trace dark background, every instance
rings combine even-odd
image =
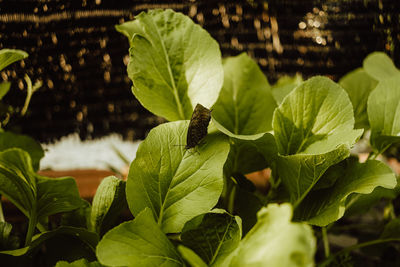
[[[219,42],[223,56],[235,55],[245,51],[257,61],[272,84],[281,75],[300,73],[305,77],[319,74],[328,76],[336,80],[349,71],[360,66],[365,56],[372,51],[385,51],[399,65],[400,0],[344,0],[340,1],[290,0],[192,1],[156,1],[94,0],[50,1],[28,0],[0,0],[0,48],[15,48],[27,51],[31,55],[21,63],[16,63],[1,72],[1,79],[13,81],[12,90],[3,101],[15,105],[23,105],[25,93],[22,81],[25,72],[34,80],[42,78],[44,85],[33,97],[28,115],[23,118],[15,118],[10,126],[43,142],[54,140],[70,133],[77,132],[84,139],[99,137],[116,131],[129,140],[143,139],[149,130],[162,121],[145,110],[134,97],[130,89],[131,83],[126,74],[126,66],[128,58],[128,40],[114,29],[114,25],[133,19],[136,14],[151,8],[169,8],[185,13],[202,26]]]

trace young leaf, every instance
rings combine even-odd
[[[400,142],[400,74],[389,79],[380,81],[375,90],[370,95],[368,101],[368,114],[371,127],[371,134],[370,143],[377,152],[382,152],[391,144]]]
[[[215,134],[209,135],[204,139],[204,144],[197,146],[195,151],[186,150],[183,146],[177,146],[185,143],[188,121],[179,121],[161,125],[151,130],[146,139],[139,146],[135,159],[131,164],[127,183],[126,194],[129,207],[134,216],[147,207],[152,211],[157,222],[165,233],[175,233],[180,232],[186,222],[196,216],[209,211],[217,202],[222,191],[223,183],[223,166],[229,153],[229,144],[224,136]]]
[[[11,149],[0,152],[0,194],[5,196],[19,209],[27,216],[29,217],[29,213],[35,209],[37,188],[36,187],[36,180],[29,155],[25,151],[15,148],[16,149]]]
[[[209,213],[200,215],[186,223],[181,235],[182,242],[184,246],[194,251],[209,266],[226,266],[226,259],[237,247],[241,239],[241,221],[239,217],[231,215],[223,211],[215,210]]]
[[[4,195],[19,209],[30,219],[31,232],[33,230],[37,221],[45,217],[56,213],[68,211],[78,208],[81,202],[75,180],[72,178],[62,178],[56,179],[43,177],[36,174],[33,170],[30,158],[28,153],[18,148],[14,148],[0,152],[0,194]]]
[[[400,74],[400,72],[395,66],[393,62],[389,56],[383,52],[373,52],[366,57],[363,62],[363,67],[367,74],[373,78],[378,81],[381,81],[390,78],[399,74]]]
[[[24,58],[28,57],[28,54],[25,52],[21,50],[11,49],[1,49],[0,52],[0,71],[2,70],[9,65],[17,61],[24,59]]]
[[[103,238],[98,245],[96,251],[97,258],[101,264],[113,266],[183,266],[183,262],[178,252],[159,227],[155,221],[150,209],[146,208],[136,216],[136,218],[132,221],[125,222],[114,228],[105,234]]]
[[[341,145],[336,149],[323,154],[307,155],[301,154],[285,156],[279,156],[276,162],[277,166],[277,172],[283,184],[289,192],[290,198],[290,202],[293,203],[295,209],[300,203],[320,180],[322,176],[329,167],[336,164],[350,156],[350,152],[349,147],[345,145]]]
[[[11,86],[11,82],[4,82],[0,83],[0,100],[7,94]]]
[[[81,199],[81,203],[79,207],[76,209],[69,212],[64,212],[62,215],[60,224],[63,226],[69,226],[81,228],[85,228],[90,229],[91,225],[90,221],[91,211],[91,206],[89,202],[83,199]]]
[[[266,208],[262,208],[258,214],[258,222],[244,238],[241,242],[233,258],[230,266],[288,266],[314,266],[314,254],[316,250],[316,241],[313,235],[311,227],[305,224],[290,222],[292,215],[292,207],[288,204],[279,205],[275,204],[271,204]]]
[[[25,150],[29,155],[31,159],[34,170],[39,170],[39,163],[41,159],[44,155],[44,152],[40,144],[30,137],[25,135],[16,134],[11,132],[0,132],[0,151],[2,151],[11,148],[19,148]]]
[[[207,267],[208,265],[192,250],[184,246],[180,245],[179,245],[177,249],[185,261],[189,263],[189,266],[194,267]]]
[[[310,224],[321,226],[325,226],[341,218],[345,211],[346,200],[349,195],[354,193],[363,194],[369,194],[378,186],[385,188],[391,189],[395,187],[397,183],[395,175],[390,168],[383,163],[375,160],[370,160],[364,163],[360,163],[355,160],[349,161],[344,175],[340,177],[332,187],[313,191],[309,193],[302,203],[298,207],[295,211],[295,216],[296,220],[306,221]]]
[[[39,220],[50,215],[58,213],[70,211],[76,209],[80,207],[82,203],[77,186],[76,181],[72,177],[56,178],[49,178],[37,175],[36,174],[37,192],[37,200],[36,198],[37,213]]]
[[[339,80],[339,84],[345,89],[348,94],[353,106],[354,110],[355,124],[355,128],[369,128],[368,116],[367,111],[367,103],[369,95],[375,88],[378,82],[372,78],[363,70],[363,69],[359,68],[347,74]]]
[[[382,239],[398,239],[400,242],[400,218],[397,218],[390,221],[390,222],[386,224],[382,233],[380,237]]]
[[[199,103],[208,108],[212,106],[218,97],[223,81],[223,72],[219,47],[217,42],[203,29],[183,14],[168,10],[152,10],[146,13],[139,14],[134,22],[129,22],[120,26],[119,29],[127,35],[131,42],[130,55],[130,61],[128,67],[128,75],[133,82],[132,91],[142,105],[155,114],[163,117],[170,121],[190,119],[194,107]]]
[[[90,262],[85,259],[81,259],[70,263],[66,261],[60,261],[54,266],[57,267],[102,267],[103,265],[96,261]]]
[[[272,134],[266,133],[258,139],[254,140],[246,140],[234,138],[230,138],[231,144],[231,148],[226,162],[224,168],[226,177],[230,177],[233,173],[237,172],[245,174],[264,169],[277,157],[277,152],[276,143],[274,138]]]
[[[398,177],[396,187],[393,189],[389,189],[381,187],[376,187],[372,193],[368,194],[354,194],[348,197],[348,199],[346,202],[346,207],[345,216],[349,217],[350,216],[364,214],[368,212],[372,207],[380,202],[380,200],[384,199],[392,201],[394,199],[400,194],[400,189],[398,181],[399,181],[400,177]]]
[[[0,220],[0,251],[3,250],[10,250],[18,248],[19,244],[19,240],[18,237],[11,234],[12,226],[12,225],[6,222],[1,222]]]
[[[328,78],[317,76],[310,79],[304,82],[288,95],[274,113],[273,123],[274,133],[276,139],[279,152],[284,155],[288,155],[300,153],[305,154],[322,154],[333,150],[344,143],[350,148],[358,139],[364,130],[353,130],[354,124],[353,108],[346,92],[338,85]]]
[[[273,129],[271,124],[273,112],[276,107],[276,104],[271,92],[270,86],[265,76],[257,64],[245,52],[238,56],[229,58],[224,61],[224,83],[219,97],[213,108],[212,118],[218,122],[217,127],[221,125],[231,133],[235,135],[253,135],[267,132]]]
[[[91,229],[98,233],[99,235],[103,235],[105,231],[109,229],[114,220],[116,216],[118,216],[122,209],[127,206],[126,202],[125,193],[125,181],[119,179],[114,176],[110,176],[105,178],[104,178],[98,187],[92,203],[91,216]]]
[[[296,87],[302,83],[303,81],[302,77],[300,75],[296,75],[292,77],[288,76],[284,76],[280,78],[279,79],[272,87],[271,89],[275,100],[279,105],[287,95]]]

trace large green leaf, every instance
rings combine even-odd
[[[278,267],[283,266],[287,267],[296,266],[314,266],[314,254],[316,250],[316,241],[313,235],[311,227],[305,224],[299,223],[294,223],[290,222],[292,215],[292,207],[288,204],[279,205],[275,204],[271,204],[266,208],[262,208],[258,214],[258,222],[253,228],[245,237],[241,242],[238,249],[235,254],[230,266],[265,266]]]
[[[135,21],[123,24],[116,28],[129,37],[131,43],[130,54],[130,61],[128,67],[128,75],[133,82],[132,91],[142,105],[155,114],[164,117],[169,121],[190,119],[194,107],[199,103],[206,107],[210,108],[217,99],[223,82],[223,71],[218,43],[203,29],[183,14],[168,10],[152,10],[146,13],[142,13],[135,17]]]
[[[360,163],[353,159],[348,161],[344,175],[338,178],[335,184],[331,187],[313,191],[309,194],[295,211],[295,219],[306,221],[311,224],[321,226],[325,226],[337,220],[343,216],[346,206],[346,200],[349,195],[354,193],[363,194],[370,194],[378,186],[385,188],[394,188],[397,183],[395,175],[390,168],[383,163],[375,160],[370,160],[364,163]]]
[[[285,156],[279,156],[276,162],[277,166],[277,172],[283,184],[289,192],[291,204],[293,202],[295,209],[300,203],[314,187],[328,168],[333,165],[338,163],[346,158],[350,156],[350,152],[349,147],[345,145],[341,145],[336,149],[323,154],[307,155],[301,154]]]
[[[392,77],[400,74],[400,72],[395,66],[393,62],[389,56],[383,52],[373,52],[366,57],[363,62],[363,67],[367,74],[373,78],[378,81],[381,81]]]
[[[187,221],[196,216],[209,211],[217,202],[222,191],[223,183],[223,166],[227,158],[229,150],[229,144],[226,137],[220,134],[210,134],[204,140],[204,144],[197,146],[195,151],[187,150],[181,145],[185,143],[188,121],[180,121],[163,124],[152,129],[146,139],[140,144],[135,159],[131,164],[128,177],[126,193],[129,207],[131,211],[135,216],[146,207],[150,208],[162,230],[166,233],[175,233],[180,232]]]
[[[44,156],[44,152],[40,144],[30,137],[25,135],[17,134],[10,132],[0,132],[0,151],[2,151],[11,148],[19,148],[24,150],[29,153],[32,163],[34,170],[38,170],[40,161]]]
[[[98,245],[96,251],[97,257],[100,263],[109,266],[183,266],[183,262],[179,254],[173,245],[168,239],[157,224],[150,209],[146,208],[136,216],[134,220],[123,223],[106,233]]]
[[[100,235],[104,234],[105,231],[109,229],[117,216],[119,215],[123,208],[127,206],[125,194],[125,188],[126,182],[113,176],[108,177],[104,178],[98,187],[92,203],[91,216],[91,229],[95,231]]]
[[[377,82],[362,69],[359,68],[347,74],[340,79],[339,83],[347,92],[352,103],[354,111],[355,123],[355,128],[369,128],[369,124],[367,110],[367,103],[369,95],[376,86]]]
[[[278,80],[272,87],[272,93],[276,102],[280,104],[286,96],[287,95],[296,87],[302,83],[303,81],[302,77],[300,75],[296,75],[292,77],[290,76],[284,76],[278,79]]]
[[[25,52],[21,50],[11,49],[1,49],[0,52],[0,71],[2,70],[9,65],[17,61],[24,59],[24,58],[28,57],[28,54]]]
[[[226,266],[227,258],[237,247],[241,239],[241,221],[239,217],[231,215],[221,210],[214,210],[212,212],[198,216],[186,223],[181,235],[182,242],[184,246],[191,249],[198,255],[210,266]]]
[[[354,124],[354,119],[352,105],[344,89],[326,77],[314,77],[304,82],[291,92],[284,100],[280,106],[275,110],[273,123],[275,138],[277,142],[279,152],[284,155],[278,158],[276,171],[289,193],[291,202],[296,207],[313,188],[327,169],[331,166],[338,163],[350,155],[349,150],[361,135],[364,130],[353,130]]]
[[[304,82],[288,95],[274,113],[273,126],[279,152],[284,155],[288,155],[300,153],[305,154],[322,154],[334,150],[340,145],[345,144],[352,147],[364,130],[353,130],[354,126],[354,118],[352,105],[348,96],[344,89],[326,77],[316,76]]]
[[[253,135],[268,132],[273,128],[271,124],[273,112],[276,107],[276,104],[271,92],[269,84],[265,76],[257,64],[245,52],[238,56],[227,58],[224,62],[224,83],[218,99],[213,108],[212,117],[227,130],[236,135]]]
[[[370,141],[373,148],[379,152],[381,152],[387,148],[390,144],[400,142],[400,75],[398,75],[388,79],[380,81],[375,90],[370,95],[368,101],[368,113],[371,129],[371,136]]]

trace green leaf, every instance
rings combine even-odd
[[[244,189],[243,186],[237,186],[235,194],[234,207],[234,213],[240,217],[242,221],[242,235],[246,235],[257,222],[257,212],[264,206],[261,199],[256,195],[257,191],[256,192],[252,192]]]
[[[198,255],[210,266],[226,266],[227,257],[236,249],[241,239],[241,221],[239,217],[231,215],[222,210],[215,210],[209,213],[200,215],[186,223],[181,235],[182,242],[184,246],[191,249]]]
[[[11,235],[12,225],[6,222],[1,222],[0,220],[0,251],[3,250],[10,250],[15,249],[19,247],[19,241],[18,237],[12,234]]]
[[[69,211],[77,208],[81,205],[81,201],[75,180],[72,178],[62,178],[56,179],[43,177],[36,174],[33,170],[30,158],[28,153],[18,148],[13,148],[0,152],[0,194],[4,195],[24,214],[30,219],[31,230],[33,230],[37,221],[56,213]]]
[[[397,183],[395,175],[390,168],[383,163],[375,160],[370,160],[364,163],[360,163],[355,160],[349,160],[343,176],[340,177],[332,187],[313,191],[309,194],[295,211],[295,216],[296,220],[301,220],[306,221],[310,224],[321,226],[325,226],[341,218],[345,211],[347,198],[353,193],[364,194],[370,194],[373,190],[379,186],[385,188],[391,189],[395,187]]]
[[[355,123],[355,128],[369,128],[369,124],[367,110],[367,103],[369,95],[375,88],[378,83],[362,69],[359,68],[347,74],[339,80],[339,84],[345,89],[348,94],[353,106],[354,111]]]
[[[338,163],[346,158],[350,156],[350,149],[345,145],[341,145],[336,149],[323,154],[307,155],[302,154],[285,156],[279,156],[276,162],[277,166],[276,168],[279,176],[290,195],[290,202],[294,204],[295,209],[313,188],[330,166]]]
[[[91,229],[98,233],[99,235],[103,235],[108,229],[110,229],[116,218],[119,215],[123,208],[127,206],[125,195],[125,188],[126,182],[113,176],[108,177],[104,178],[98,187],[92,203],[91,216]]]
[[[383,52],[373,52],[366,57],[363,62],[363,67],[367,74],[371,76],[373,78],[378,81],[381,81],[390,78],[399,74],[400,74],[400,72],[395,66],[393,62],[389,56]]]
[[[346,207],[345,216],[352,216],[358,214],[365,214],[375,205],[382,199],[387,199],[392,200],[396,198],[400,193],[399,183],[394,189],[390,189],[379,187],[375,188],[372,193],[368,194],[354,194],[348,197],[348,199],[346,202]]]
[[[300,153],[305,154],[322,154],[337,149],[339,146],[344,144],[351,147],[358,139],[364,130],[353,130],[354,124],[353,108],[346,92],[338,85],[326,77],[317,76],[305,81],[289,94],[275,111],[273,122],[274,134],[276,139],[279,152],[284,155],[288,155]]]
[[[28,57],[28,54],[25,52],[21,50],[11,49],[1,49],[0,52],[0,71],[2,70],[9,65],[15,62],[23,59]]]
[[[128,38],[130,46],[134,45],[133,44],[133,38],[135,34],[138,34],[145,35],[144,29],[142,27],[141,29],[141,24],[139,20],[132,20],[134,21],[129,21],[122,24],[118,25],[115,26],[116,30],[124,35]]]
[[[34,173],[28,153],[20,149],[14,148],[16,149],[11,149],[0,152],[0,194],[5,196],[20,210],[28,217],[30,212],[36,209],[36,200],[37,190],[35,173]]]
[[[280,78],[279,79],[272,87],[272,93],[276,102],[280,104],[283,100],[292,90],[303,82],[301,75],[296,75],[291,77],[289,76],[284,76]]]
[[[66,212],[62,214],[61,221],[61,225],[66,226],[78,227],[82,228],[86,228],[90,229],[91,225],[90,221],[91,211],[91,206],[89,202],[83,199],[81,199],[81,205],[76,209],[69,212]]]
[[[151,209],[156,220],[165,233],[179,233],[186,222],[196,216],[209,211],[217,202],[222,191],[223,183],[223,166],[227,158],[229,150],[229,144],[225,136],[218,134],[209,134],[204,140],[204,144],[197,146],[195,151],[186,150],[181,144],[185,144],[188,121],[179,121],[160,125],[150,131],[147,137],[139,146],[135,159],[131,164],[127,183],[126,194],[129,207],[134,216],[147,207]]]
[[[132,92],[144,107],[155,114],[163,117],[170,121],[190,119],[194,107],[199,103],[208,108],[214,104],[218,97],[223,81],[223,70],[221,60],[221,55],[218,44],[206,31],[183,14],[168,10],[152,10],[138,15],[133,23],[124,24],[118,28],[128,36],[131,36],[130,61],[128,67],[128,75],[133,82]]]
[[[80,197],[79,193],[75,179],[70,177],[60,178],[49,178],[37,175],[36,174],[37,184],[37,212],[39,220],[50,215],[63,212],[67,212],[78,208],[82,205],[82,201]]]
[[[262,208],[258,214],[258,222],[248,234],[244,238],[241,242],[238,249],[235,254],[230,266],[234,267],[237,266],[284,266],[288,267],[293,266],[314,266],[314,256],[316,249],[316,241],[313,235],[311,227],[305,224],[299,223],[294,223],[290,222],[292,214],[292,207],[288,204],[279,205],[275,204],[271,204],[266,208]]]
[[[58,236],[63,235],[71,236],[78,239],[90,248],[90,250],[95,251],[96,246],[98,242],[98,235],[85,229],[65,226],[63,226],[56,229],[56,230],[44,232],[36,235],[32,239],[32,241],[29,247],[26,247],[15,250],[4,251],[0,251],[0,254],[5,254],[15,256],[21,256],[27,254],[27,252],[32,252],[38,248],[42,245],[47,241]]]
[[[231,148],[226,162],[224,168],[226,177],[230,177],[233,173],[238,172],[244,174],[246,174],[266,168],[268,164],[275,160],[277,156],[277,149],[275,140],[272,134],[266,133],[259,138],[255,140],[244,140],[242,139],[230,138]]]
[[[113,266],[183,266],[183,263],[178,252],[159,227],[155,221],[150,209],[146,208],[136,216],[136,218],[132,221],[125,222],[114,228],[105,234],[103,238],[98,245],[96,251],[97,258],[101,264]]]
[[[393,239],[395,238],[400,240],[400,218],[397,218],[392,220],[386,224],[382,233],[380,237],[382,239]]]
[[[60,261],[54,266],[57,267],[102,267],[102,265],[98,262],[96,261],[90,262],[85,259],[81,259],[70,263],[66,261]]]
[[[380,81],[375,90],[370,95],[368,101],[368,114],[371,127],[371,136],[370,141],[373,148],[378,152],[382,152],[391,144],[400,142],[400,75],[388,79]]]
[[[25,150],[29,155],[31,159],[34,170],[38,170],[40,161],[44,156],[44,152],[40,144],[30,137],[25,135],[17,134],[10,132],[0,132],[0,151],[2,151],[11,148],[19,148]]]
[[[208,265],[192,250],[184,246],[180,245],[178,246],[178,250],[181,255],[186,262],[188,262],[191,267],[207,267]]]
[[[4,82],[0,83],[0,100],[7,94],[11,86],[11,82]]]
[[[245,52],[238,56],[227,58],[224,62],[224,83],[218,99],[213,108],[212,116],[214,120],[218,122],[215,126],[221,125],[230,132],[235,135],[253,135],[267,132],[273,129],[271,124],[273,112],[276,107],[276,104],[271,92],[270,86],[265,76],[257,64]]]

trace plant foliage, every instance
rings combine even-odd
[[[245,53],[222,60],[218,44],[207,32],[184,15],[170,10],[152,10],[138,14],[134,20],[117,26],[117,30],[127,36],[130,46],[127,73],[132,82],[132,92],[146,109],[170,121],[152,129],[139,147],[135,159],[131,162],[127,182],[111,176],[102,180],[91,205],[80,198],[73,178],[46,178],[37,173],[43,150],[36,142],[28,137],[7,132],[0,133],[0,192],[27,217],[27,226],[19,237],[0,209],[0,260],[12,266],[32,266],[39,261],[44,266],[193,266],[313,266],[317,263],[322,266],[355,263],[357,257],[370,258],[364,247],[382,244],[377,254],[388,248],[398,249],[393,243],[400,241],[399,222],[393,202],[399,192],[396,175],[386,164],[375,159],[390,146],[400,142],[400,72],[388,56],[380,52],[371,53],[364,61],[363,66],[347,74],[337,83],[325,77],[317,76],[303,81],[302,76],[284,77],[272,86],[257,64]],[[361,214],[354,209],[369,211],[378,202],[384,209],[375,208],[380,222],[367,230],[380,226],[381,233],[365,235],[363,227],[357,227],[360,239],[366,241],[330,252],[330,235],[341,234],[343,225]],[[185,149],[189,122],[194,108],[198,103],[212,110],[212,119],[206,136],[193,148]],[[369,128],[371,149],[367,160],[361,162],[357,155],[350,156],[360,138],[368,138]],[[1,49],[0,68],[26,57],[25,53]],[[260,189],[245,175],[270,169],[271,175],[262,181],[267,185]],[[135,218],[120,223],[119,216],[127,208]],[[0,99],[8,92],[9,83],[0,86]],[[61,224],[53,223],[51,216],[61,213]],[[351,251],[360,249],[357,255]]]

